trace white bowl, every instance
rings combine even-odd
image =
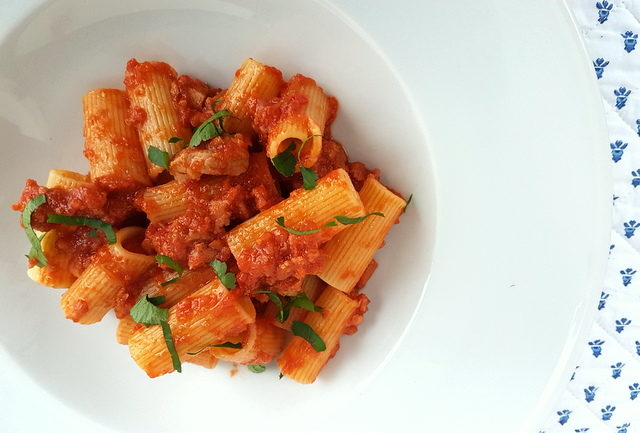
[[[608,229],[607,156],[596,148],[607,144],[592,75],[566,12],[556,4],[548,5],[544,17],[532,0],[523,1],[517,7],[501,2],[427,2],[398,8],[377,0],[364,7],[343,0],[336,2],[145,0],[126,2],[63,0],[52,2],[33,0],[0,5],[4,36],[0,43],[0,129],[4,142],[2,163],[2,205],[5,210],[16,199],[27,176],[43,182],[50,167],[87,171],[82,152],[80,97],[96,87],[120,87],[126,60],[164,60],[183,72],[224,88],[243,59],[249,56],[281,68],[287,77],[298,72],[311,76],[341,103],[333,132],[354,159],[382,169],[384,182],[415,199],[377,258],[381,265],[365,291],[373,302],[359,333],[342,339],[340,351],[311,387],[278,379],[275,365],[259,376],[242,368],[233,379],[223,364],[211,371],[188,365],[184,372],[151,380],[130,360],[127,349],[114,341],[115,320],[111,315],[95,326],[81,326],[64,319],[57,303],[61,292],[32,284],[24,271],[27,243],[15,213],[2,212],[5,248],[0,252],[0,280],[4,298],[0,306],[0,365],[12,374],[0,378],[0,402],[8,415],[0,423],[4,430],[159,432],[257,428],[266,433],[298,428],[306,432],[325,430],[388,431],[393,425],[412,432],[417,424],[434,431],[515,431],[529,416],[532,423],[557,392],[559,380],[569,372],[575,339],[588,323],[588,308],[602,273]],[[420,307],[433,258],[434,267],[424,304]]]

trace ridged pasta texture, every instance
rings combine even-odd
[[[358,194],[355,190],[347,173],[342,169],[338,169],[329,173],[321,179],[313,190],[297,189],[286,199],[237,226],[229,234],[227,239],[229,247],[236,258],[241,254],[244,249],[254,244],[258,238],[268,231],[280,230],[276,222],[277,217],[284,217],[288,227],[294,227],[304,221],[312,223],[320,227],[331,220],[336,216],[359,217],[364,215],[364,208]],[[332,228],[336,233],[347,227],[340,225]]]
[[[328,286],[316,301],[316,305],[322,308],[322,312],[311,312],[307,314],[305,321],[325,343],[326,347],[324,351],[318,352],[303,338],[294,336],[288,344],[278,362],[282,374],[300,383],[306,384],[314,382],[321,370],[337,349],[340,338],[349,320],[357,309],[358,302],[333,287]]]
[[[84,134],[85,138],[84,153],[89,162],[91,179],[101,187],[111,190],[137,189],[141,186],[150,186],[151,182],[147,174],[145,158],[141,150],[137,130],[126,122],[129,108],[129,103],[125,92],[115,89],[97,89],[89,92],[83,96]]]
[[[317,275],[323,280],[330,285],[344,292],[350,292],[360,279],[376,252],[382,245],[385,237],[406,206],[406,201],[389,190],[372,176],[368,176],[359,194],[367,213],[379,212],[384,214],[384,217],[372,216],[363,221],[348,228],[333,238],[325,245],[324,250],[329,257],[323,270]]]

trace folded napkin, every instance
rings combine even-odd
[[[597,308],[596,319],[587,341],[582,343],[582,354],[561,398],[540,430],[541,432],[640,433],[640,48],[637,44],[640,31],[640,0],[567,0],[591,58],[603,100],[609,132],[609,142],[601,144],[609,149],[609,160],[614,177],[612,235],[607,274]]]

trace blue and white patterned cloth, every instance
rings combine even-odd
[[[583,353],[562,397],[540,430],[546,433],[577,432],[604,433],[640,433],[640,272],[640,224],[640,48],[637,44],[640,31],[640,0],[567,0],[591,57],[603,100],[609,131],[609,143],[601,144],[610,148],[610,161],[614,179],[613,200],[613,226],[607,275],[602,289],[596,317],[588,340],[583,343]]]

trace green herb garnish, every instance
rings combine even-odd
[[[384,217],[384,214],[379,212],[373,212],[362,217],[352,218],[344,216],[337,216],[333,217],[336,221],[330,221],[318,228],[309,230],[296,230],[285,226],[285,218],[281,216],[276,219],[276,223],[281,227],[287,231],[292,234],[299,235],[306,235],[313,234],[319,232],[322,228],[334,226],[337,226],[339,223],[343,225],[349,225],[356,224],[360,222],[373,215],[378,216]]]
[[[284,176],[288,177],[292,176],[295,171],[296,163],[296,159],[292,152],[296,147],[295,143],[292,142],[284,151],[272,158],[272,162],[277,171]]]
[[[168,140],[169,143],[183,142],[184,145],[184,139],[180,137],[177,137],[173,136],[175,137],[170,137]]]
[[[224,342],[226,343],[208,345],[202,348],[196,352],[187,352],[188,355],[197,355],[208,348],[213,347],[227,348],[238,349],[242,349],[242,343],[240,343]]]
[[[410,195],[407,201],[406,202],[405,206],[403,210],[404,211],[406,211],[407,208],[412,201],[413,195],[414,194],[410,194]]]
[[[116,243],[116,235],[113,227],[109,224],[99,219],[81,216],[70,216],[54,214],[49,214],[46,222],[72,226],[86,226],[100,230],[105,234],[108,244],[112,244]]]
[[[307,324],[303,322],[299,321],[294,321],[292,325],[291,329],[294,335],[302,338],[309,342],[314,349],[318,352],[326,351],[326,345],[319,335]]]
[[[229,290],[235,289],[236,285],[236,276],[232,273],[227,271],[227,264],[224,262],[218,260],[214,260],[208,264],[213,268],[222,284]]]
[[[227,110],[221,110],[216,113],[214,106],[216,102],[221,102],[221,100],[217,100],[213,102],[212,107],[214,114],[206,120],[197,128],[193,134],[188,147],[193,147],[198,146],[201,142],[209,140],[212,138],[220,136],[224,131],[222,125],[222,117],[233,117],[231,113]],[[218,120],[218,125],[216,125],[216,120]]]
[[[36,234],[31,224],[31,217],[34,211],[40,206],[47,202],[45,194],[37,195],[27,202],[22,213],[22,222],[28,239],[31,244],[31,249],[27,257],[37,259],[37,266],[42,267],[47,266],[48,262],[41,246],[41,239]]]
[[[87,234],[88,237],[91,238],[95,238],[97,235],[97,230],[95,229],[91,229]]]
[[[178,276],[162,283],[161,282],[161,286],[165,286],[175,282],[183,275],[183,269],[181,266],[168,256],[160,254],[155,255],[155,259],[158,264],[165,265],[169,267],[173,270],[178,273]]]
[[[318,312],[323,311],[321,307],[315,305],[307,296],[304,292],[302,292],[291,298],[285,307],[285,321],[288,316],[291,308],[301,308],[308,311],[313,312]]]
[[[261,364],[250,364],[246,366],[249,370],[250,371],[254,373],[261,373],[265,371],[266,370],[266,366]]]
[[[296,230],[285,226],[285,217],[281,216],[276,219],[276,223],[281,227],[287,231],[292,234],[299,235],[306,235],[313,234],[319,232],[323,228],[333,226],[337,226],[337,223],[334,221],[330,221],[325,224],[319,228],[315,229],[307,230]]]
[[[311,190],[315,188],[317,184],[318,178],[318,174],[313,170],[307,167],[301,166],[300,171],[302,175],[303,183],[303,188],[306,190]]]
[[[144,297],[139,299],[130,311],[130,315],[135,322],[140,323],[148,327],[152,325],[161,325],[164,339],[172,360],[173,367],[176,371],[181,372],[181,363],[172,336],[171,329],[168,323],[168,309],[157,306],[165,302],[165,296],[159,296],[150,298],[147,294]]]
[[[276,306],[278,308],[278,312],[275,317],[282,323],[286,320],[283,303],[278,294],[272,291],[266,290],[258,290],[253,293],[260,294],[266,294],[269,298]],[[287,315],[288,317],[288,312]]]
[[[344,216],[336,216],[334,217],[340,224],[345,225],[350,225],[359,223],[371,216],[379,216],[384,217],[385,215],[383,213],[379,212],[374,212],[364,216],[356,218],[351,218]]]
[[[156,165],[165,169],[169,169],[169,152],[163,151],[158,148],[154,146],[149,146],[147,155],[149,160]]]

